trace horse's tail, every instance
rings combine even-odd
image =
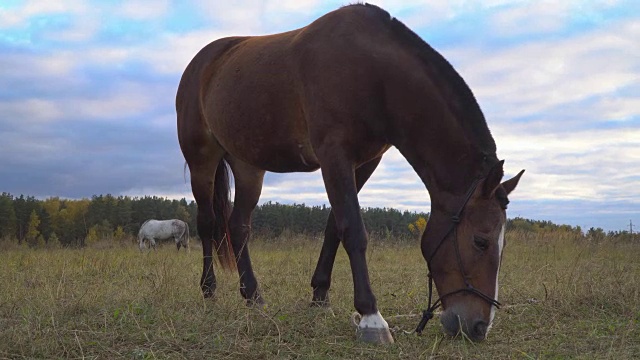
[[[186,184],[187,180],[186,176],[187,170],[187,163],[185,160],[183,167],[183,175],[184,181]]]
[[[210,135],[203,132],[194,132],[190,127],[191,121],[204,121],[204,116],[202,110],[202,90],[211,79],[221,55],[228,51],[246,39],[246,37],[230,37],[216,40],[201,49],[191,61],[185,70],[180,81],[176,98],[176,109],[178,116],[178,138],[181,149],[188,163],[188,154],[196,154],[200,149],[194,148],[194,138],[197,137],[198,141],[208,141]],[[230,270],[236,269],[236,263],[230,240],[229,231],[227,222],[231,211],[229,176],[228,164],[225,160],[221,160],[217,167],[214,183],[213,206],[213,242],[217,255],[218,262],[223,269]],[[210,239],[200,239],[204,242]]]
[[[232,209],[230,195],[229,168],[228,163],[223,158],[218,165],[214,182],[213,210],[215,219],[213,233],[213,239],[215,248],[220,266],[226,270],[236,270],[236,261],[231,242],[228,224],[228,219]]]

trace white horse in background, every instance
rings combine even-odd
[[[173,238],[179,251],[181,246],[185,247],[186,250],[189,250],[189,225],[183,221],[175,219],[171,220],[159,220],[151,219],[144,222],[141,227],[138,236],[140,250],[143,251],[145,247],[144,242],[148,239],[150,246],[156,249],[156,241],[165,240]]]

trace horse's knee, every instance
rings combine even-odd
[[[348,254],[355,253],[359,253],[366,252],[368,241],[366,231],[361,227],[359,228],[351,228],[339,229],[338,231],[342,234],[341,238],[343,246]]]

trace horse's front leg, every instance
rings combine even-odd
[[[321,252],[311,283],[313,291],[312,306],[329,306],[329,290],[331,282],[331,275],[337,251],[340,241],[337,234],[336,226],[333,211],[331,211],[327,220]],[[355,170],[356,185],[359,192],[371,175],[381,161],[381,156],[362,165]]]
[[[354,304],[357,311],[362,317],[356,332],[358,340],[366,342],[381,343],[392,343],[393,341],[388,325],[377,309],[376,299],[372,291],[369,279],[366,259],[367,235],[361,215],[357,196],[358,190],[355,180],[353,165],[337,154],[325,157],[327,161],[323,163],[321,158],[323,178],[334,216],[337,236],[341,240],[350,260],[354,286]]]

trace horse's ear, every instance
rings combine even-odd
[[[523,169],[514,177],[502,183],[502,185],[507,194],[510,194],[516,187],[519,181],[525,170]]]
[[[483,187],[483,195],[486,197],[490,197],[493,193],[495,189],[499,186],[501,181],[504,174],[503,168],[504,160],[501,160],[494,165],[490,170],[488,174],[485,179]]]

